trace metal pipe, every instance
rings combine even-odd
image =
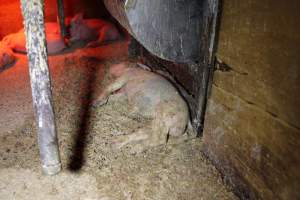
[[[21,5],[24,22],[24,28],[26,36],[26,44],[31,84],[33,105],[34,107],[36,120],[38,128],[38,140],[43,172],[47,175],[53,175],[57,173],[61,170],[61,165],[58,146],[54,113],[52,105],[52,101],[51,86],[48,65],[48,59],[46,45],[46,41],[44,19],[44,0],[21,0]]]

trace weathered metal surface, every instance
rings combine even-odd
[[[52,98],[50,80],[48,66],[48,59],[47,54],[44,21],[44,4],[43,0],[30,0],[32,1],[22,0],[21,2],[22,12],[24,20],[24,25],[26,37],[26,44],[31,84],[33,104],[38,128],[38,140],[43,172],[48,175],[52,175],[57,173],[61,170],[61,166],[58,147],[56,129],[53,109],[52,104]]]
[[[206,0],[203,5],[204,9],[203,14],[202,32],[200,36],[201,44],[201,49],[200,60],[199,65],[197,69],[195,69],[195,76],[198,77],[195,84],[198,86],[198,90],[195,96],[196,102],[197,107],[195,108],[196,112],[195,116],[193,117],[192,122],[193,126],[197,129],[198,133],[202,133],[204,124],[205,113],[206,109],[207,101],[209,97],[211,85],[212,85],[214,62],[214,56],[216,49],[216,35],[218,19],[219,4],[219,0]]]
[[[191,0],[187,1],[161,0],[152,1],[146,0],[104,0],[106,6],[111,13],[147,50],[153,54],[163,59],[175,62],[186,63],[191,63],[199,61],[199,56],[201,53],[201,40],[198,39],[202,32],[203,14],[203,6],[204,0]]]

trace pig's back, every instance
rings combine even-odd
[[[111,26],[113,25],[109,22],[105,21],[101,19],[86,19],[84,20],[87,26],[92,29],[98,30],[104,27],[105,26]]]
[[[131,77],[132,77],[125,86],[129,101],[129,102],[133,102],[134,105],[137,105],[138,109],[143,113],[150,116],[154,116],[156,111],[157,106],[161,104],[168,104],[168,102],[174,102],[169,105],[178,104],[176,105],[186,107],[185,102],[180,95],[176,88],[167,80],[161,76],[141,69],[137,69],[136,71],[132,72]]]

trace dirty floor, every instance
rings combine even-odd
[[[6,200],[13,199],[46,199],[99,200],[196,200],[228,200],[237,199],[227,186],[223,183],[220,175],[212,165],[201,153],[202,143],[200,138],[195,138],[192,133],[188,133],[180,139],[172,140],[166,144],[153,147],[141,152],[136,151],[139,144],[128,145],[124,148],[118,148],[118,141],[123,135],[127,135],[141,128],[147,128],[148,120],[130,114],[130,108],[123,103],[118,101],[110,102],[101,107],[90,107],[90,102],[99,94],[106,83],[105,74],[108,66],[119,61],[128,60],[127,49],[128,43],[124,41],[95,48],[76,49],[60,55],[50,56],[49,61],[52,78],[55,112],[63,170],[59,175],[49,177],[41,174],[35,125],[33,114],[28,71],[26,56],[18,54],[16,64],[0,72],[0,194],[0,199]]]

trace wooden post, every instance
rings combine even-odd
[[[63,0],[57,0],[58,17],[58,19],[60,27],[60,31],[62,38],[66,38],[65,37],[67,33],[66,30],[65,21],[64,8],[64,4]]]
[[[24,28],[26,36],[26,44],[31,84],[33,104],[38,128],[38,140],[43,172],[48,175],[52,175],[57,173],[61,170],[61,166],[58,147],[56,130],[53,107],[52,106],[52,98],[47,55],[44,21],[44,0],[21,0],[21,5],[24,22]]]

